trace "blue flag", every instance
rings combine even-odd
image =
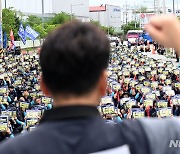
[[[6,32],[4,32],[3,41],[3,48],[6,49],[7,47],[7,41],[8,41]]]
[[[28,25],[27,24],[25,31],[27,37],[34,41],[39,35],[39,33],[34,30]]]
[[[21,22],[20,25],[19,29],[18,34],[22,41],[25,46],[26,43],[26,34],[23,26]]]

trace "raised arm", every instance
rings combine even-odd
[[[150,22],[146,27],[147,32],[157,41],[161,44],[167,47],[171,47],[175,49],[178,55],[180,56],[180,21],[173,15],[162,15],[153,17],[152,18]]]

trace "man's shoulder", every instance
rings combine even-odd
[[[29,151],[38,150],[38,145],[41,144],[44,139],[45,141],[46,135],[47,134],[45,130],[46,129],[42,129],[44,128],[40,126],[31,132],[27,132],[19,135],[14,138],[8,140],[0,144],[0,153],[7,154],[13,153],[14,154],[21,154],[26,153],[23,151],[28,151],[28,153],[32,153]]]

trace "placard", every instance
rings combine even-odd
[[[27,119],[26,122],[27,127],[36,125],[37,121],[38,123],[38,118],[34,118],[30,119]]]
[[[174,96],[175,94],[174,90],[169,90],[165,92],[166,94],[166,95],[170,96]]]
[[[8,127],[8,116],[6,115],[0,115],[0,132],[6,131]]]
[[[139,118],[143,118],[144,116],[144,111],[139,109],[132,109],[132,118],[136,119]]]
[[[136,100],[132,99],[131,99],[127,102],[126,103],[126,108],[130,108],[128,109],[132,108],[132,106],[136,105]]]
[[[20,102],[20,107],[24,109],[28,109],[29,107],[29,103],[25,102]]]
[[[3,132],[7,130],[8,128],[8,123],[2,122],[0,122],[0,132]]]
[[[115,110],[113,105],[110,105],[102,107],[102,110],[103,114],[115,114]]]
[[[150,92],[152,90],[150,88],[146,87],[142,87],[141,89],[142,93],[146,94]]]
[[[48,97],[42,97],[42,103],[47,104],[48,104],[52,102],[52,99]]]
[[[146,99],[151,99],[155,100],[156,98],[156,94],[152,93],[146,95]]]
[[[38,118],[41,112],[41,110],[26,110],[26,117],[31,119],[32,118]]]
[[[168,102],[162,100],[157,102],[157,106],[160,108],[167,108]]]
[[[1,95],[7,93],[7,88],[0,88],[0,93]]]
[[[153,106],[153,100],[151,99],[145,99],[144,102],[144,106],[147,106],[145,107],[149,106]]]
[[[180,82],[176,83],[175,82],[175,87],[178,88],[180,88]]]
[[[160,115],[162,117],[170,117],[172,114],[172,109],[170,108],[160,108],[157,113],[159,114],[157,115]]]
[[[158,86],[158,82],[154,81],[151,83],[151,87],[153,88],[157,88]]]
[[[101,98],[101,104],[107,104],[109,103],[113,104],[112,97],[110,96],[105,97]]]
[[[22,84],[22,80],[15,80],[13,84],[13,85],[18,86]]]

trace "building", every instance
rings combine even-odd
[[[57,13],[64,12],[74,15],[77,18],[83,21],[89,21],[89,0],[3,0],[3,5],[2,3],[3,8],[7,7],[5,8],[13,7],[15,10],[20,11],[26,15],[29,14],[39,15],[42,14],[42,1],[44,4],[44,17],[50,17],[55,14]]]
[[[83,21],[89,21],[89,10],[88,12],[89,6],[89,0],[52,0],[52,13],[58,13],[60,11],[75,15],[77,18]]]
[[[116,28],[120,28],[122,24],[121,17],[121,8],[119,6],[107,5],[103,6],[104,5],[100,6],[95,6],[89,7],[90,17],[90,19],[94,21],[98,21],[102,26],[111,27],[109,26]]]

